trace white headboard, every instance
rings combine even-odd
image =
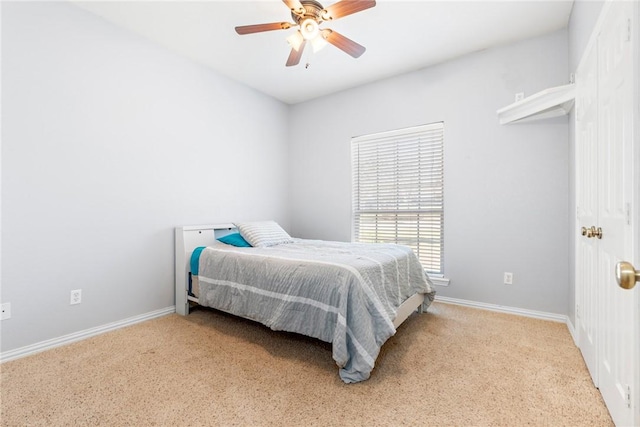
[[[194,249],[201,246],[211,246],[216,240],[216,239],[237,231],[234,224],[230,223],[223,223],[223,224],[177,227],[175,230],[175,283],[176,313],[183,315],[188,314],[188,302],[187,298],[188,286],[188,276],[190,269],[190,258]]]

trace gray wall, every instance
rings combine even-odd
[[[287,194],[287,106],[218,75],[65,2],[2,2],[2,301],[12,303],[12,319],[2,321],[2,352],[174,305],[173,228],[178,225],[272,218],[288,227]],[[69,290],[82,288],[82,304],[69,306]]]
[[[575,0],[571,14],[568,32],[569,36],[569,69],[571,73],[575,73],[605,1],[587,0]],[[575,123],[574,108],[570,116],[569,139],[569,180],[570,184],[569,211],[569,252],[570,256],[569,281],[569,293],[568,316],[571,323],[575,326],[575,237],[577,232],[576,217],[575,190]]]
[[[604,4],[604,0],[574,0],[574,4],[571,13],[568,32],[569,36],[569,62],[570,72],[575,72],[583,54]]]
[[[531,93],[566,82],[568,72],[567,31],[508,46],[479,52],[447,63],[299,105],[289,107],[175,55],[74,6],[62,2],[20,3],[2,2],[2,286],[0,300],[12,303],[13,318],[2,322],[2,352],[173,305],[173,228],[177,225],[274,218],[297,237],[350,240],[350,176],[349,141],[352,136],[443,120],[446,124],[446,211],[445,268],[452,285],[438,289],[440,295],[557,313],[567,313],[568,119],[500,127],[494,111],[512,102],[515,92]],[[69,306],[69,290],[83,290],[83,304]],[[514,272],[513,286],[502,285],[503,271]]]
[[[292,233],[301,237],[340,240],[349,240],[351,207],[350,137],[444,120],[445,124],[445,274],[451,279],[450,286],[438,288],[439,295],[475,301],[554,313],[567,314],[568,301],[568,118],[505,126],[498,125],[496,110],[513,102],[515,93],[523,91],[527,95],[568,82],[568,34],[563,30],[550,35],[469,55],[443,64],[294,106],[290,118],[291,203]],[[514,285],[503,285],[504,271],[514,272]]]

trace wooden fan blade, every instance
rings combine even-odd
[[[375,6],[377,2],[374,0],[341,0],[326,8],[321,18],[326,21],[336,19],[356,13]]]
[[[294,14],[301,15],[305,13],[305,9],[301,2],[298,0],[283,0],[283,1],[287,6]]]
[[[322,32],[322,37],[328,42],[355,58],[359,57],[365,52],[366,48],[350,39],[340,34],[335,31],[328,29],[323,29]]]
[[[253,25],[239,26],[235,27],[236,32],[241,35],[249,34],[268,31],[277,30],[285,30],[291,28],[292,24],[285,22],[278,22],[274,23],[258,24]]]
[[[296,65],[299,63],[302,56],[303,51],[306,44],[306,40],[301,43],[301,44],[298,50],[292,49],[288,58],[286,65],[287,67]]]

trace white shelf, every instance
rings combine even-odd
[[[571,110],[573,106],[575,97],[575,84],[569,84],[561,86],[550,88],[537,93],[512,104],[497,111],[500,124],[505,124],[551,118],[568,114]]]

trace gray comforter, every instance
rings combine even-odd
[[[384,244],[361,244],[295,239],[294,243],[278,245],[266,248],[241,248],[220,244],[202,251],[199,262],[199,304],[258,321],[273,329],[299,333],[332,343],[333,357],[339,367],[342,380],[348,383],[366,380],[370,375],[381,347],[396,331],[392,322],[401,303],[415,293],[426,293],[424,309],[430,304],[435,294],[430,281],[412,250],[404,246]]]

